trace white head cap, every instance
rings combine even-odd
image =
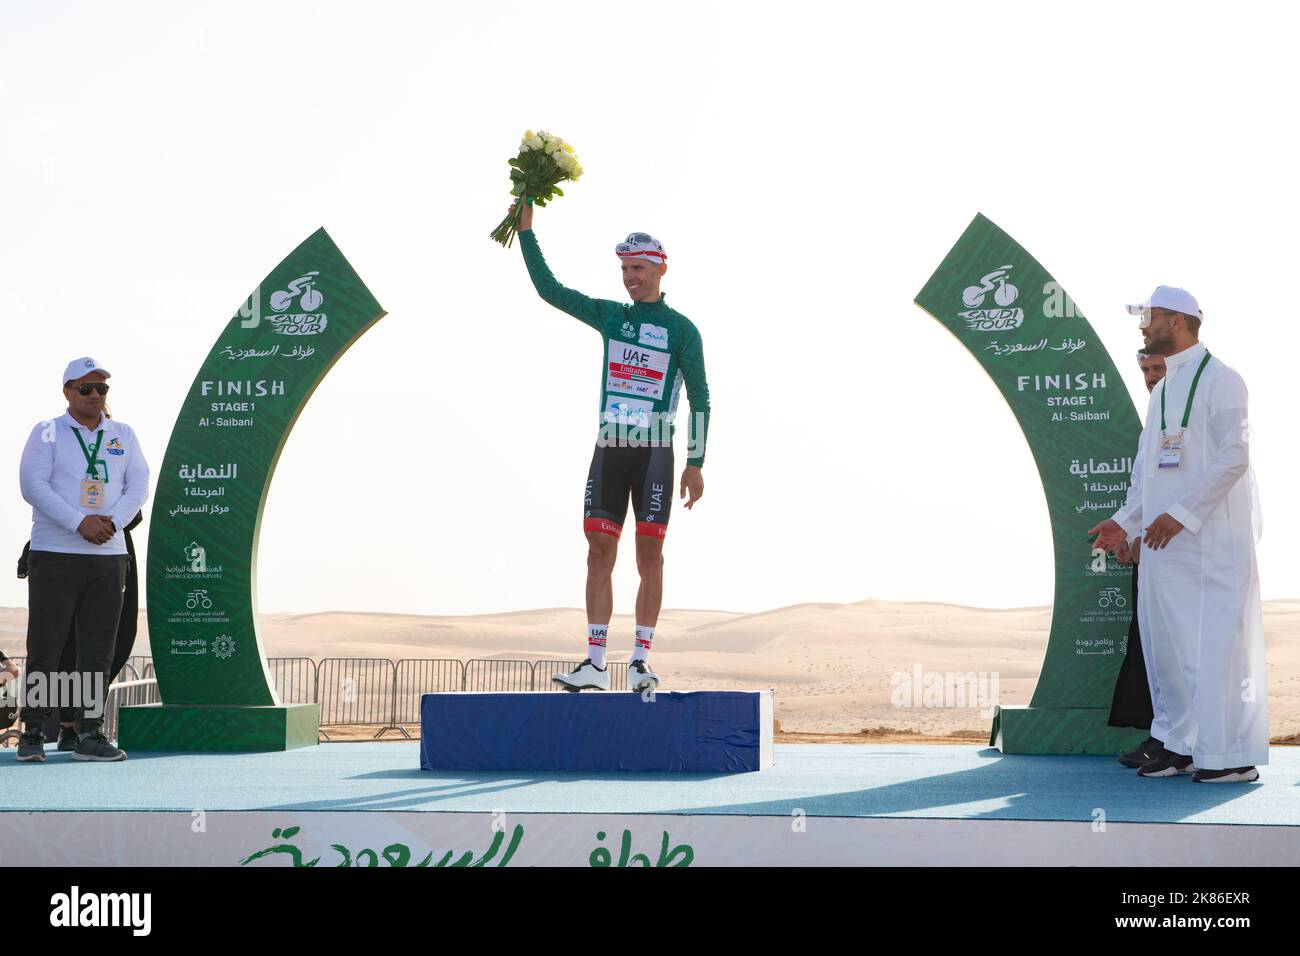
[[[1196,299],[1186,289],[1161,285],[1157,287],[1148,299],[1144,303],[1131,304],[1126,307],[1130,314],[1141,315],[1153,308],[1158,308],[1203,318],[1201,311]]]
[[[112,377],[107,369],[100,366],[93,358],[83,357],[74,360],[67,365],[61,380],[61,386],[93,372],[99,372],[106,378]]]
[[[641,258],[657,263],[666,263],[666,252],[662,244],[647,233],[639,232],[634,232],[629,234],[625,240],[616,245],[616,255],[621,259]]]

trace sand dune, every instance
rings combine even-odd
[[[1027,703],[1038,675],[1050,627],[1051,608],[982,609],[935,603],[899,603],[872,599],[850,604],[804,604],[751,614],[709,610],[665,610],[655,636],[654,662],[667,690],[774,688],[777,716],[786,732],[853,733],[866,728],[890,728],[940,736],[959,731],[985,732],[989,723],[979,707],[893,707],[890,702],[891,676],[897,671],[997,672],[999,699],[1005,703]],[[268,656],[408,658],[412,657],[568,659],[584,655],[585,614],[578,608],[550,608],[475,616],[430,616],[337,612],[265,615],[261,619],[261,634]],[[1300,734],[1300,599],[1265,602],[1271,733],[1276,738]],[[23,653],[26,611],[0,608],[0,647],[12,654]],[[632,646],[633,620],[617,615],[610,632],[611,660],[626,660]],[[143,615],[137,653],[149,653]]]

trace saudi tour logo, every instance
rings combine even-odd
[[[319,272],[311,271],[289,282],[286,289],[278,290],[270,294],[268,303],[273,314],[266,317],[275,333],[286,335],[314,335],[323,332],[329,323],[326,314],[318,311],[323,304],[323,294],[315,286]],[[258,327],[263,317],[261,306],[259,286],[245,301],[236,314],[241,328],[250,329]]]
[[[273,292],[269,298],[269,304],[273,312],[282,314],[269,316],[268,320],[276,333],[286,335],[315,335],[324,331],[328,323],[326,315],[318,311],[323,303],[323,295],[315,286],[318,271],[312,271],[290,282],[287,289]]]
[[[1007,275],[1013,266],[1004,265],[981,277],[978,285],[967,286],[963,291],[962,298],[968,310],[957,314],[967,322],[967,331],[997,332],[1019,329],[1025,314],[1021,308],[1011,308],[1019,294],[1019,289],[1008,281]],[[984,307],[991,295],[993,307]]]

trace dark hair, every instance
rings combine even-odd
[[[1198,316],[1182,313],[1189,331],[1194,336],[1198,336],[1202,319]]]

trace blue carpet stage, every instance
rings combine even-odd
[[[1144,781],[1106,757],[1005,755],[981,746],[776,745],[774,767],[755,773],[616,772],[602,773],[421,771],[419,743],[331,743],[290,752],[241,755],[138,754],[121,764],[80,764],[50,748],[44,765],[16,764],[12,749],[0,753],[0,859],[11,864],[128,865],[340,865],[572,865],[865,864],[908,865],[1300,865],[1300,748],[1274,747],[1260,783],[1245,785],[1194,785],[1189,776]]]

